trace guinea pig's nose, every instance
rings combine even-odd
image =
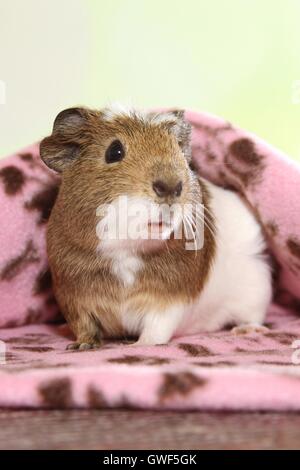
[[[181,195],[182,189],[182,181],[180,181],[175,185],[171,185],[161,180],[156,180],[153,184],[152,186],[154,191],[157,195],[159,197],[174,196],[178,197]]]

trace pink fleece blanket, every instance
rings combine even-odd
[[[125,343],[106,343],[101,350],[83,351],[65,351],[72,336],[67,326],[60,322],[59,312],[51,291],[51,278],[48,270],[45,248],[45,235],[46,223],[57,193],[58,179],[39,159],[39,148],[36,144],[0,162],[1,225],[0,230],[0,407],[112,407],[129,406],[134,408],[292,410],[300,409],[300,167],[280,152],[253,136],[218,118],[201,113],[187,112],[187,117],[193,125],[193,157],[201,175],[220,185],[237,190],[246,199],[264,228],[274,263],[274,302],[270,308],[266,323],[269,328],[267,333],[235,337],[228,331],[178,338],[166,346],[146,347],[134,347]]]

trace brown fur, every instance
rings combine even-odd
[[[103,335],[107,337],[120,337],[126,333],[120,323],[119,307],[127,301],[133,313],[153,307],[164,309],[174,302],[190,302],[200,293],[208,276],[215,250],[214,235],[205,227],[204,247],[197,251],[186,251],[185,240],[170,239],[154,251],[140,253],[145,267],[138,273],[135,283],[126,288],[112,273],[110,260],[96,253],[99,241],[96,235],[96,209],[101,204],[110,202],[122,194],[149,197],[159,203],[152,187],[153,181],[159,177],[173,184],[179,177],[183,183],[183,191],[177,202],[183,203],[202,202],[209,208],[210,195],[205,185],[189,167],[188,160],[182,153],[189,145],[189,135],[185,121],[180,122],[181,116],[174,117],[174,126],[184,123],[184,132],[180,135],[180,128],[173,132],[171,123],[150,124],[136,116],[120,116],[108,121],[104,119],[101,112],[80,109],[63,111],[57,118],[54,124],[53,134],[41,143],[41,155],[46,164],[62,173],[62,181],[57,199],[49,220],[47,241],[49,258],[55,293],[63,313],[77,338],[78,344],[97,345]],[[118,163],[106,164],[104,157],[105,151],[114,139],[119,139],[126,148],[125,158]],[[209,216],[209,222],[213,226],[213,217]],[[172,197],[163,202],[172,203]]]

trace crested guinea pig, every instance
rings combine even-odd
[[[52,135],[42,140],[40,148],[41,158],[52,169],[61,173],[61,183],[58,196],[48,223],[47,247],[55,294],[62,312],[77,339],[70,348],[88,349],[99,346],[102,338],[138,337],[137,344],[146,345],[164,344],[176,335],[218,330],[228,324],[236,325],[234,332],[239,333],[261,329],[271,297],[271,281],[270,268],[264,256],[265,242],[258,222],[236,193],[216,186],[200,177],[191,167],[191,127],[181,110],[162,112],[145,112],[108,108],[99,111],[82,108],[73,108],[61,112],[55,120]]]

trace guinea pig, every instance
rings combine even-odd
[[[191,125],[185,120],[183,111],[149,112],[108,108],[99,111],[81,108],[63,110],[55,119],[52,134],[41,142],[40,149],[41,159],[52,169],[62,174],[58,196],[50,217],[47,230],[47,248],[55,295],[63,314],[76,338],[76,342],[67,347],[74,349],[88,349],[100,346],[102,338],[137,337],[136,345],[154,345],[168,343],[172,337],[215,331],[231,323],[236,334],[262,330],[266,311],[271,299],[271,279],[269,263],[263,254],[266,247],[259,223],[237,194],[208,182],[191,167]],[[129,221],[136,227],[137,221],[143,230],[125,230],[121,237],[119,233]],[[144,209],[130,219],[129,214],[135,211],[137,206]],[[120,221],[118,231],[114,230]],[[185,207],[191,208],[186,214]]]

